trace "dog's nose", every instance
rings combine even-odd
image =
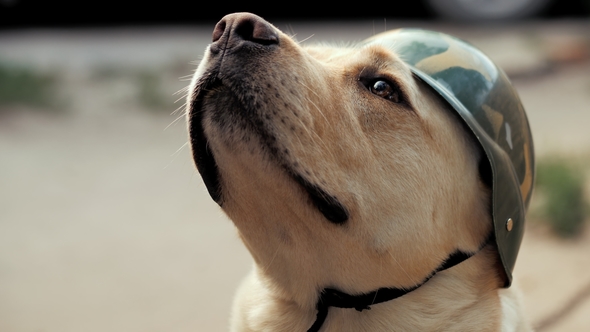
[[[222,38],[227,38],[227,46],[231,47],[240,41],[246,41],[253,42],[257,44],[266,45],[278,44],[279,40],[279,36],[277,30],[269,23],[260,17],[250,13],[236,13],[227,15],[220,20],[216,25],[213,32],[212,39],[214,43],[218,41]]]

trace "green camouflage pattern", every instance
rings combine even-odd
[[[496,242],[506,276],[506,287],[510,286],[512,279],[512,273],[523,236],[526,210],[530,201],[533,187],[535,168],[533,144],[530,128],[524,109],[516,92],[504,72],[499,68],[485,55],[473,46],[464,41],[442,33],[416,29],[401,29],[379,34],[365,41],[365,44],[380,44],[394,51],[405,62],[410,66],[414,74],[433,88],[452,106],[471,129],[481,144],[490,162],[493,175],[493,216]],[[513,219],[513,228],[509,231],[506,225],[509,218]]]

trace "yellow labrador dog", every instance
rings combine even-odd
[[[359,47],[302,46],[263,19],[250,13],[239,13],[226,16],[214,27],[213,41],[207,49],[189,89],[188,112],[189,130],[194,159],[210,194],[232,220],[256,264],[236,295],[231,322],[231,331],[529,331],[513,290],[505,288],[496,247],[489,239],[492,228],[489,186],[481,180],[478,166],[483,151],[441,97],[416,78],[393,50],[376,44]]]

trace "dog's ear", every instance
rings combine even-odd
[[[479,144],[478,143],[478,148],[480,151],[480,158],[478,167],[479,171],[480,178],[482,182],[487,188],[491,190],[492,188],[493,179],[493,175],[490,163],[485,153]]]
[[[461,126],[463,130],[466,134],[472,145],[476,154],[477,159],[478,163],[478,171],[482,184],[491,192],[493,184],[493,174],[490,161],[487,156],[482,146],[473,132],[465,122],[460,116],[457,112],[451,112],[452,115]]]
[[[477,148],[479,151],[479,156],[478,168],[479,172],[480,180],[484,185],[487,190],[491,193],[493,184],[493,174],[490,162],[482,147],[478,144],[476,144]],[[490,198],[489,205],[489,212],[490,216],[493,215],[493,206]],[[476,139],[473,136],[472,139]]]

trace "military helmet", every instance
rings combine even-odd
[[[426,83],[447,101],[471,130],[485,152],[491,168],[492,178],[492,217],[494,226],[495,240],[506,277],[505,287],[509,287],[512,281],[512,273],[523,236],[526,210],[530,201],[533,186],[535,165],[532,136],[526,115],[517,93],[504,72],[479,50],[465,41],[442,33],[417,29],[402,29],[391,32],[382,33],[365,40],[365,44],[380,44],[396,52],[404,62],[409,65],[414,75]]]

